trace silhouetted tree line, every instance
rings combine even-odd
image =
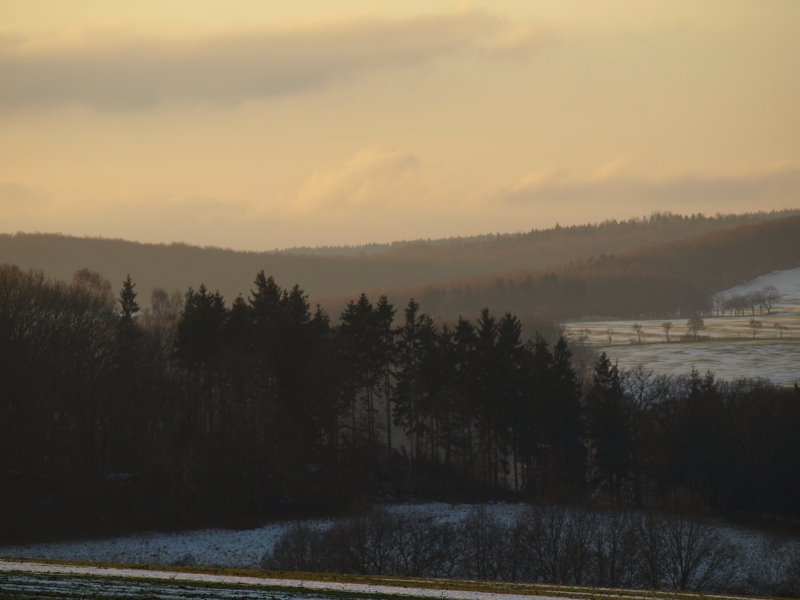
[[[528,252],[558,240],[563,248],[568,240],[582,247],[577,256],[586,255],[591,243],[601,238],[616,251],[641,245],[662,242],[676,238],[686,238],[711,232],[722,228],[798,215],[800,210],[786,209],[751,213],[705,215],[698,213],[684,215],[661,211],[656,211],[647,216],[620,220],[608,219],[601,222],[563,226],[556,224],[553,228],[538,229],[517,233],[500,233],[432,239],[403,240],[386,243],[370,243],[352,246],[293,247],[277,251],[283,254],[329,256],[394,254],[416,259],[441,261],[454,258],[454,252],[459,260],[486,260],[487,253],[496,258],[502,257],[507,261],[524,248]]]
[[[718,316],[726,316],[726,314],[733,316],[738,316],[748,314],[755,316],[757,310],[759,315],[767,314],[771,314],[772,309],[781,297],[779,291],[773,286],[765,286],[761,289],[747,294],[738,294],[726,296],[719,295],[714,298],[714,308]]]
[[[5,535],[146,526],[182,526],[285,511],[341,507],[355,499],[437,497],[458,500],[480,493],[513,495],[542,501],[595,499],[619,505],[650,505],[679,492],[714,510],[796,514],[800,501],[800,435],[800,400],[797,390],[779,389],[763,381],[721,383],[693,372],[689,378],[655,377],[643,370],[623,374],[602,355],[584,386],[563,338],[551,345],[540,337],[523,342],[520,321],[509,312],[498,318],[485,308],[476,319],[436,324],[412,299],[400,314],[384,296],[374,304],[364,295],[348,303],[335,324],[321,309],[312,310],[300,287],[284,288],[260,271],[248,298],[238,297],[230,304],[203,284],[178,298],[156,289],[147,312],[141,310],[135,284],[128,276],[116,299],[109,284],[93,272],[79,271],[70,285],[7,265],[0,270],[0,504],[18,519],[4,521]]]

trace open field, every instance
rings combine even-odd
[[[687,375],[693,367],[702,373],[710,371],[720,378],[763,377],[785,386],[800,382],[800,268],[769,274],[747,283],[725,291],[722,296],[740,295],[759,290],[768,285],[775,286],[781,294],[781,299],[769,314],[752,314],[734,317],[709,317],[704,319],[705,328],[699,331],[697,341],[686,341],[686,336],[693,337],[686,321],[669,319],[592,321],[567,323],[565,327],[568,336],[574,339],[581,339],[598,351],[604,351],[613,360],[618,360],[620,367],[631,368],[640,365],[657,373],[676,375]],[[671,322],[668,344],[664,322]],[[761,325],[755,328],[751,326],[751,319],[756,319]],[[642,326],[638,335],[634,325]]]

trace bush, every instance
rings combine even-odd
[[[291,526],[280,538],[276,543],[271,553],[267,553],[262,559],[261,567],[268,570],[315,571],[320,572],[329,570],[323,533],[300,522]]]
[[[510,579],[508,567],[512,557],[508,527],[503,524],[483,506],[472,510],[457,527],[457,542],[451,551],[458,553],[458,572],[461,577],[485,580]]]
[[[583,584],[588,582],[590,577],[593,545],[597,534],[595,516],[589,513],[555,506],[531,508],[528,513],[519,520],[521,536],[525,541],[528,548],[527,556],[528,566],[527,579],[551,583],[568,584]]]
[[[738,565],[738,553],[732,545],[722,540],[707,521],[670,515],[646,515],[640,519],[637,536],[639,540],[639,584],[645,587],[656,589],[664,587],[677,590],[720,591],[730,587]]]

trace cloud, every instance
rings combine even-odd
[[[315,173],[299,192],[289,211],[293,213],[307,214],[319,211],[338,213],[356,209],[379,210],[390,208],[414,201],[421,192],[420,183],[421,161],[416,157],[403,151],[380,147],[371,147],[362,150],[338,166]]]
[[[364,18],[272,30],[237,32],[181,39],[133,34],[126,30],[93,33],[64,39],[3,35],[0,45],[0,108],[41,108],[75,104],[105,110],[141,109],[165,103],[234,103],[249,99],[290,94],[361,76],[369,72],[420,64],[467,49],[490,46],[494,40],[506,49],[530,44],[534,31],[511,31],[503,38],[507,23],[477,9],[395,20]]]
[[[653,210],[667,210],[684,213],[705,212],[734,212],[735,211],[800,207],[800,168],[785,165],[721,174],[680,175],[658,180],[625,176],[621,170],[627,163],[621,159],[599,168],[592,176],[584,180],[570,179],[563,176],[528,175],[499,194],[499,199],[510,206],[548,211],[555,208],[564,213],[575,212],[587,215],[595,213],[616,214],[632,211],[640,215]]]

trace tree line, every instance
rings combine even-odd
[[[747,294],[720,295],[714,296],[714,308],[718,316],[740,316],[749,313],[754,316],[757,310],[759,315],[771,314],[772,310],[776,303],[780,301],[781,295],[775,286],[767,285],[760,289]]]
[[[364,294],[348,302],[335,321],[319,307],[313,310],[300,286],[285,288],[259,271],[249,295],[230,302],[201,284],[178,296],[155,290],[148,310],[142,310],[134,282],[128,276],[117,296],[98,274],[80,270],[69,285],[7,264],[0,271],[0,503],[20,518],[3,524],[8,536],[70,528],[83,530],[237,522],[241,517],[342,507],[358,499],[516,497],[547,501],[601,501],[618,505],[654,505],[677,494],[715,510],[795,514],[800,503],[800,484],[790,475],[800,468],[798,393],[762,381],[716,382],[710,374],[682,378],[656,377],[646,371],[622,372],[602,355],[590,375],[577,372],[566,340],[523,339],[521,321],[509,312],[498,317],[486,308],[473,320],[437,323],[412,299],[400,312],[383,296],[374,303]]]

